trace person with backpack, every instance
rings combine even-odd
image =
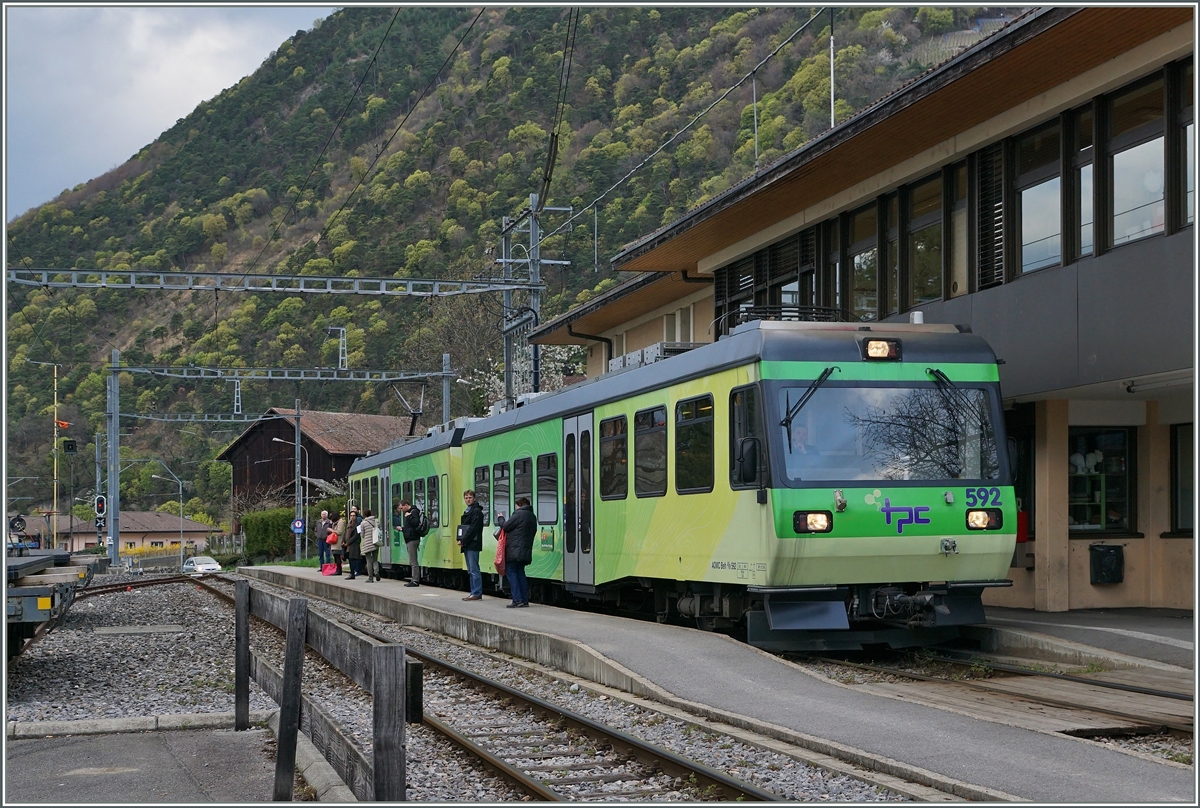
[[[505,573],[511,586],[512,602],[506,608],[529,607],[529,587],[525,572],[526,566],[532,562],[532,553],[533,541],[537,528],[537,517],[532,509],[530,500],[522,496],[515,501],[517,508],[507,520],[502,513],[497,513],[497,524],[503,529],[505,536]]]
[[[479,564],[479,557],[482,550],[482,535],[484,520],[483,507],[476,500],[475,490],[467,489],[463,494],[466,507],[460,519],[458,530],[458,543],[464,556],[468,572],[470,587],[470,594],[462,599],[466,601],[482,600],[482,577]]]
[[[360,547],[365,566],[367,577],[367,582],[380,582],[380,563],[378,559],[379,541],[379,523],[371,510],[367,509],[363,513],[364,518],[359,527],[361,538],[361,543]]]
[[[407,587],[414,587],[419,586],[420,575],[419,560],[419,553],[420,541],[429,531],[428,520],[420,510],[416,508],[407,500],[401,500],[399,508],[403,514],[402,521],[402,530],[408,554],[410,569],[410,578]]]

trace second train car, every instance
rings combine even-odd
[[[488,519],[481,568],[493,576],[495,513],[509,514],[517,496],[531,499],[540,524],[528,573],[535,598],[547,603],[579,598],[733,633],[760,647],[780,650],[854,649],[879,643],[897,647],[940,641],[966,625],[984,622],[982,592],[1004,585],[1016,538],[1016,512],[995,355],[983,339],[949,325],[812,323],[752,321],[715,342],[654,363],[597,377],[488,418],[467,419],[353,463],[350,497],[385,515],[404,497],[428,514],[431,530],[419,552],[426,579],[455,586],[465,582],[465,563],[454,538],[464,489],[474,489]],[[402,539],[396,532],[380,558],[388,567],[408,567]]]

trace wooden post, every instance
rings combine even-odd
[[[405,667],[406,679],[405,685],[406,689],[405,696],[405,715],[406,723],[423,723],[423,663],[415,659],[406,659]]]
[[[406,801],[405,730],[405,647],[399,643],[374,646],[372,655],[373,725],[373,767],[375,800],[383,802]]]
[[[242,731],[249,728],[249,704],[250,654],[249,639],[250,589],[248,580],[241,579],[235,582],[235,731]]]
[[[307,600],[303,598],[289,598],[285,654],[279,719],[273,801],[292,801],[296,753],[300,719],[302,668],[303,664],[307,616]]]

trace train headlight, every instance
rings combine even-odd
[[[981,509],[969,510],[966,515],[966,525],[969,530],[995,530],[1001,528],[1003,524],[1002,511],[999,509],[990,508],[986,509]]]
[[[864,341],[863,346],[864,358],[868,360],[901,360],[901,342],[896,339],[869,339]]]
[[[833,515],[828,511],[795,511],[793,518],[793,526],[796,533],[826,533],[832,531]]]

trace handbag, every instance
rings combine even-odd
[[[326,539],[326,544],[333,545],[337,544],[339,538],[337,532],[330,531]]]
[[[332,563],[325,563],[321,565],[320,571],[322,575],[332,575],[336,574],[336,565]]]
[[[506,573],[506,534],[502,528],[498,536],[497,548],[494,560],[494,564],[498,574],[503,575]]]

